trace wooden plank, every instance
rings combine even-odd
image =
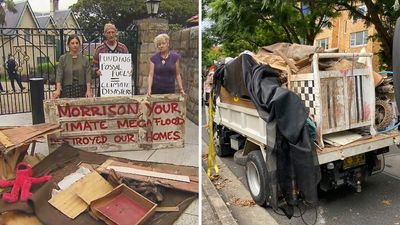
[[[29,214],[24,213],[19,211],[8,211],[1,214],[0,215],[0,224],[3,225],[43,225],[38,219],[36,216]]]
[[[14,145],[10,140],[4,133],[0,131],[0,141],[3,146],[7,148],[8,148]]]
[[[311,64],[310,59],[309,57],[305,57],[305,58],[299,60],[295,62],[296,67],[301,68],[305,67],[306,66]]]
[[[171,207],[157,207],[155,208],[155,212],[179,212],[179,207],[173,206]]]
[[[256,107],[252,101],[250,100],[240,98],[236,101],[235,102],[234,98],[225,88],[221,86],[220,95],[220,99],[222,103],[224,103],[239,106],[254,109],[256,109]]]
[[[10,129],[2,130],[1,133],[8,138],[8,139],[12,144],[11,146],[4,149],[2,150],[6,152],[6,153],[20,146],[28,144],[34,140],[35,140],[45,135],[47,135],[58,131],[59,129],[59,125],[57,124],[50,124],[46,123],[44,124],[33,125],[31,126],[19,127]]]
[[[6,153],[0,153],[0,179],[6,179],[4,180],[14,179],[15,177],[15,169],[16,165],[20,162],[18,161],[23,158],[23,155],[25,155],[29,146],[29,144],[27,145],[20,146]]]
[[[337,145],[334,144],[334,146],[339,146],[346,145],[362,138],[363,136],[359,134],[349,131],[344,131],[336,133],[325,135],[324,136],[324,141],[330,141],[328,142],[339,144]]]
[[[303,74],[295,74],[291,76],[290,81],[305,81],[312,80],[314,79],[314,75],[311,73],[305,73]]]
[[[106,167],[113,166],[120,166],[140,169],[145,170],[151,170],[157,172],[161,172],[173,174],[177,174],[189,176],[190,181],[189,183],[161,178],[144,176],[142,175],[138,175],[120,172],[116,172],[121,176],[135,180],[142,181],[151,182],[157,185],[160,185],[168,188],[172,188],[180,190],[188,191],[194,193],[198,193],[198,176],[193,174],[189,174],[184,170],[188,170],[183,166],[175,167],[168,166],[160,167],[158,165],[150,166],[144,167],[146,166],[141,165],[111,160],[108,160],[96,169],[100,173],[110,174],[110,170]]]
[[[186,112],[185,98],[177,94],[167,94],[165,95],[155,95],[149,96],[141,95],[126,97],[107,97],[101,98],[63,99],[49,100],[45,102],[45,112],[50,121],[59,124],[64,130],[58,134],[48,137],[50,152],[61,146],[61,142],[65,142],[76,148],[88,151],[99,152],[143,150],[171,148],[182,148],[184,145],[184,139]]]
[[[157,178],[161,178],[178,181],[186,182],[190,182],[190,180],[188,176],[177,175],[173,174],[163,173],[151,171],[142,170],[133,168],[118,166],[108,166],[107,169],[110,170],[115,170],[116,172],[127,173],[137,175],[152,177]]]
[[[321,79],[324,78],[345,77],[362,76],[370,76],[368,69],[354,69],[352,73],[351,69],[347,69],[345,70],[336,70],[320,71],[320,75]]]
[[[294,73],[297,73],[299,70],[294,63],[279,50],[275,50],[277,51],[273,51],[277,54],[284,60]]]
[[[113,188],[107,181],[96,172],[92,172],[76,182],[70,186],[70,187],[54,196],[48,201],[50,204],[56,208],[65,215],[72,219],[76,218],[79,215],[86,210],[90,202],[103,196],[110,192]]]

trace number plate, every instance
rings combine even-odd
[[[352,156],[344,159],[343,164],[343,169],[346,169],[358,166],[365,164],[365,154],[360,154],[358,155]]]

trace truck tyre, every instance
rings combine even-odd
[[[267,183],[266,176],[266,171],[267,173],[266,165],[263,158],[262,154],[260,150],[256,150],[249,153],[247,158],[246,167],[246,177],[247,183],[249,187],[250,193],[254,201],[260,206],[264,206],[266,202],[266,181]]]
[[[224,157],[232,155],[234,151],[230,148],[230,145],[229,138],[226,138],[221,135],[222,131],[218,130],[215,130],[214,133],[214,143],[216,154],[220,157]]]
[[[244,156],[243,155],[244,150],[243,149],[236,151],[234,154],[234,159],[235,163],[236,163],[242,166],[246,166],[247,159],[248,155]]]
[[[382,100],[377,100],[376,103],[375,125],[375,126],[377,130],[383,130],[389,126],[392,121],[394,117],[393,113],[393,109],[390,104],[386,101]]]

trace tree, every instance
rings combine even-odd
[[[102,32],[104,24],[110,22],[114,23],[119,30],[125,30],[133,21],[135,19],[145,18],[147,14],[145,6],[145,2],[142,0],[134,0],[130,1],[120,0],[115,0],[111,1],[107,0],[79,0],[70,8],[76,13],[78,22],[83,30],[86,37],[91,40],[99,36]]]
[[[105,23],[110,22],[114,23],[119,30],[124,30],[136,20],[147,18],[148,16],[144,0],[133,0],[129,1],[121,0],[115,0],[111,1],[107,0],[78,0],[77,3],[72,6],[72,10],[76,13],[78,21],[84,31],[85,36],[90,40],[98,36],[99,32],[102,33],[102,30]],[[162,0],[160,4],[158,16],[156,17],[168,19],[170,24],[179,24],[184,25],[186,24],[186,20],[197,13],[197,3],[192,0]]]
[[[216,22],[216,31],[224,38],[228,36],[239,34],[246,34],[251,35],[261,27],[265,28],[269,33],[279,37],[292,43],[296,43],[313,44],[315,38],[324,26],[331,26],[331,22],[326,18],[332,18],[339,15],[331,1],[318,0],[310,1],[303,1],[283,0],[279,1],[273,0],[266,0],[260,1],[254,0],[250,1],[228,0],[214,0],[209,2],[210,12],[207,16]]]
[[[185,25],[187,20],[191,17],[197,14],[198,14],[198,1],[196,0],[161,0],[160,5],[159,13],[158,17],[160,17],[168,20],[170,24],[176,24]]]
[[[11,12],[13,13],[17,13],[17,11],[15,7],[15,2],[14,4],[13,0],[0,0],[0,24],[2,25],[6,25],[5,17],[6,11],[6,9]]]
[[[381,63],[386,63],[391,70],[392,68],[392,52],[394,29],[397,18],[400,16],[400,11],[394,9],[395,0],[369,0],[357,1],[353,0],[349,1],[337,0],[336,3],[339,7],[338,10],[349,10],[351,16],[355,18],[359,18],[364,20],[367,26],[373,25],[377,32],[369,37],[373,40],[376,40],[380,42],[381,49],[379,52]],[[359,10],[358,6],[363,5],[361,4],[365,4],[367,11],[366,13],[360,10]]]

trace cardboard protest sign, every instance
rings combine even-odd
[[[132,96],[132,65],[131,54],[103,53],[99,55],[100,59],[99,68],[101,72],[100,81],[100,97],[125,96]]]
[[[50,151],[55,149],[65,142],[76,148],[97,152],[129,150],[139,150],[183,147],[184,143],[184,138],[186,107],[185,109],[184,97],[176,94],[169,94],[165,95],[142,96],[120,97],[98,98],[63,99],[49,100],[45,101],[45,112],[48,122],[60,124],[63,131],[57,134],[48,137],[49,147]]]

